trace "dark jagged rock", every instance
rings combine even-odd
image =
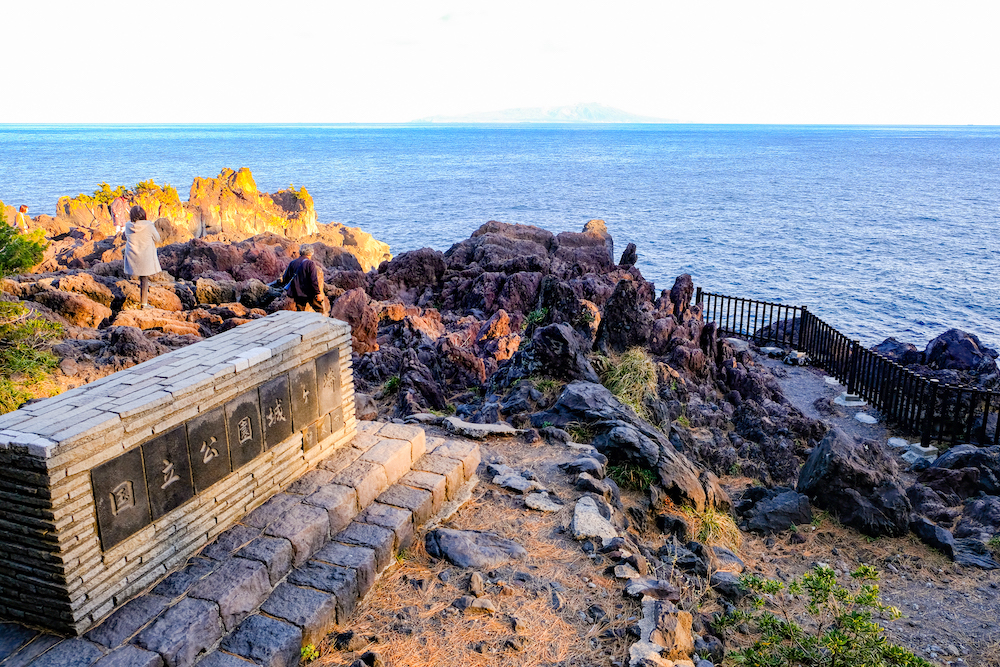
[[[426,412],[428,408],[443,410],[446,405],[446,401],[440,386],[434,377],[431,371],[420,359],[414,350],[407,350],[403,356],[399,376],[400,380],[396,408],[397,416],[405,416],[422,412]]]
[[[979,482],[975,490],[991,495],[1000,495],[1000,446],[981,448],[972,445],[964,444],[952,448],[937,458],[932,464],[931,468],[943,468],[953,470],[965,468],[976,468],[979,472]]]
[[[946,504],[950,506],[958,505],[964,500],[976,494],[979,488],[980,472],[978,468],[970,467],[955,469],[950,469],[939,467],[930,467],[918,473],[917,480],[922,484],[938,493]]]
[[[950,329],[928,343],[924,355],[926,364],[933,369],[949,369],[961,371],[970,371],[978,374],[997,371],[996,360],[998,356],[998,351],[985,347],[975,335],[956,329]]]
[[[636,264],[637,260],[636,245],[633,243],[629,243],[622,255],[618,263],[618,266],[625,269],[630,268]]]
[[[566,386],[551,410],[533,415],[530,422],[537,427],[553,425],[561,427],[573,422],[587,425],[596,432],[593,445],[612,461],[629,461],[657,470],[661,484],[668,496],[679,502],[688,503],[699,509],[707,507],[729,507],[729,500],[713,474],[700,468],[678,452],[663,433],[641,418],[630,408],[622,404],[604,387],[596,383],[577,381]]]
[[[800,472],[797,490],[809,496],[816,505],[830,511],[843,523],[872,536],[899,536],[907,533],[911,508],[905,493],[899,484],[897,466],[881,444],[871,441],[859,443],[835,427],[813,451]]]
[[[953,535],[947,530],[937,525],[928,519],[923,517],[913,517],[909,525],[911,531],[922,541],[926,544],[942,552],[950,558],[954,559],[956,546]]]
[[[956,538],[975,538],[985,542],[1000,534],[1000,497],[994,496],[983,496],[966,505],[954,533]]]
[[[891,360],[903,365],[907,365],[920,364],[924,363],[924,353],[911,343],[906,343],[899,341],[894,337],[890,337],[881,343],[871,348],[871,350]]]
[[[616,286],[613,294],[606,304],[597,333],[595,347],[605,352],[623,352],[632,347],[645,345],[653,330],[652,286],[648,283],[639,283],[633,280],[620,280]]]
[[[954,510],[948,507],[943,497],[936,491],[922,484],[917,483],[907,489],[907,496],[911,503],[914,513],[925,517],[938,524],[951,527],[961,510]]]
[[[785,531],[794,526],[811,523],[813,517],[808,497],[794,491],[788,490],[764,499],[754,504],[744,515],[748,518],[747,525],[747,530],[764,534],[771,534]]]
[[[692,278],[689,274],[683,274],[675,279],[675,282],[670,291],[669,296],[672,307],[672,314],[680,319],[688,309],[695,290]]]
[[[983,542],[973,538],[962,538],[955,540],[954,561],[962,565],[977,567],[988,570],[1000,569],[1000,564],[995,560],[991,551]]]
[[[530,376],[539,375],[565,380],[583,380],[596,383],[600,381],[597,374],[587,356],[587,350],[584,343],[568,324],[553,324],[535,330],[530,342],[524,349],[518,351],[507,366],[499,371],[492,383],[501,388],[509,387],[520,380]]]

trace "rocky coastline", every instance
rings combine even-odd
[[[694,281],[684,274],[659,294],[635,266],[638,250],[632,243],[618,255],[604,221],[592,219],[577,233],[554,234],[535,227],[490,221],[445,252],[425,248],[391,257],[388,246],[358,229],[318,222],[306,189],[259,193],[248,169],[194,181],[188,202],[180,202],[175,190],[152,185],[128,193],[154,215],[163,241],[158,252],[163,271],[153,278],[149,310],[137,309],[139,288],[122,273],[123,236],[115,233],[106,204],[79,198],[61,198],[56,217],[37,216],[31,226],[44,230],[50,245],[34,272],[0,278],[0,300],[22,303],[39,317],[62,325],[65,336],[50,348],[58,356],[57,385],[63,388],[90,381],[292,305],[280,290],[268,286],[307,243],[325,269],[332,316],[351,324],[359,418],[395,419],[448,428],[450,423],[505,424],[522,443],[584,444],[590,461],[572,470],[577,487],[616,528],[617,565],[631,563],[637,577],[667,561],[694,577],[702,576],[729,607],[738,600],[731,578],[717,577],[719,553],[693,540],[685,519],[665,511],[674,506],[731,514],[744,531],[770,537],[811,521],[818,509],[870,538],[912,534],[963,567],[1000,570],[1000,447],[962,443],[933,460],[903,463],[885,442],[858,439],[794,407],[753,344],[724,338],[693,301]],[[991,391],[1000,386],[997,353],[969,334],[953,328],[922,350],[891,338],[874,349],[922,374]],[[607,387],[608,371],[639,348],[650,372],[644,392],[626,401]],[[641,497],[642,512],[621,505],[621,488],[606,475],[609,465],[650,471],[652,482]],[[675,656],[675,664],[722,658],[724,636],[715,636],[706,621],[696,641]],[[659,542],[629,527],[647,522],[658,526]],[[829,414],[838,409],[828,401],[816,409]]]

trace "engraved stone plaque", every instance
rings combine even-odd
[[[264,448],[268,449],[278,444],[292,435],[293,431],[291,408],[289,397],[289,380],[287,375],[282,375],[267,382],[259,387],[259,394],[264,433]]]
[[[109,461],[92,470],[91,477],[98,523],[98,530],[103,551],[108,549],[150,524],[151,520],[141,452],[138,447]]]
[[[339,405],[331,411],[328,416],[330,420],[330,426],[329,430],[330,434],[341,431],[345,426],[344,414],[342,405]]]
[[[340,355],[339,349],[333,349],[316,359],[316,373],[319,396],[319,408],[320,414],[327,414],[340,405],[342,401],[341,380]]]
[[[315,363],[311,361],[292,369],[289,374],[292,410],[293,422],[296,429],[300,430],[304,429],[319,418],[319,402],[317,392]]]
[[[187,422],[188,447],[195,490],[199,493],[228,475],[231,470],[231,466],[224,408],[220,406]]]
[[[331,415],[326,413],[317,423],[317,443],[321,442],[327,438],[332,434],[331,427]]]
[[[308,451],[317,445],[319,441],[318,438],[317,422],[308,426],[308,427],[303,430],[303,451]]]
[[[147,483],[147,488],[152,519],[155,520],[188,500],[194,496],[186,436],[186,428],[179,426],[145,443],[141,447]]]
[[[257,389],[253,389],[239,396],[226,404],[225,409],[232,467],[235,471],[261,454],[263,450],[263,441]]]

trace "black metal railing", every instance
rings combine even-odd
[[[919,375],[882,355],[862,346],[858,340],[849,338],[802,306],[792,306],[709,293],[697,287],[694,302],[701,305],[705,322],[715,322],[721,334],[746,338],[760,345],[771,344],[805,352],[812,361],[847,386],[847,393],[862,397],[905,432],[920,435],[924,447],[935,441],[944,444],[973,443],[981,445],[1000,445],[1000,392],[983,390],[975,387],[947,384]]]

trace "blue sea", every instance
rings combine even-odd
[[[1000,348],[1000,127],[643,125],[390,126],[218,125],[148,126],[0,125],[0,200],[30,206],[30,215],[53,214],[59,196],[93,192],[101,182],[130,185],[149,179],[176,186],[184,199],[195,176],[215,176],[224,168],[249,167],[264,192],[302,185],[313,195],[319,220],[357,226],[390,244],[394,254],[426,246],[444,250],[490,219],[535,225],[554,231],[579,231],[590,218],[605,219],[619,254],[630,241],[638,245],[639,269],[660,289],[669,288],[678,274],[691,273],[697,286],[720,293],[806,306],[833,326],[869,345],[891,336],[920,345],[953,326],[975,333],[991,346]]]

